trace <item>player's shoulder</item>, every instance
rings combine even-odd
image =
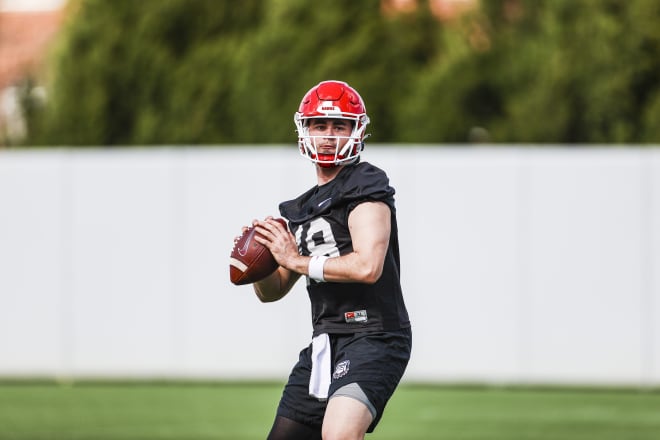
[[[348,173],[352,178],[359,179],[385,179],[389,180],[385,171],[378,167],[368,162],[363,161],[356,164],[347,167]]]
[[[340,187],[340,191],[344,196],[349,198],[358,197],[371,197],[377,195],[380,197],[389,197],[394,195],[394,190],[390,185],[389,178],[384,170],[368,162],[360,162],[360,163],[350,166],[342,180]]]
[[[356,164],[345,166],[333,180],[322,187],[316,186],[307,191],[295,199],[283,202],[279,206],[281,215],[288,219],[296,225],[315,217],[327,214],[337,208],[349,206],[349,210],[363,201],[384,201],[390,206],[394,207],[394,190],[389,184],[389,180],[385,172],[379,168],[367,162],[361,162]]]

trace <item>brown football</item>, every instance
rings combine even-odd
[[[254,227],[249,227],[239,238],[235,243],[231,252],[229,265],[231,282],[236,285],[250,284],[263,279],[272,273],[277,269],[278,264],[268,249],[253,238],[257,233]],[[286,229],[287,226],[286,221],[281,218],[275,219],[282,224]]]

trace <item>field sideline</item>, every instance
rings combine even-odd
[[[216,382],[135,382],[87,381],[65,384],[43,381],[22,381],[0,380],[0,440],[153,440],[157,439],[198,440],[263,440],[269,430],[282,387],[282,383]],[[438,439],[465,440],[654,440],[660,438],[660,390],[530,387],[500,387],[403,384],[393,397],[379,426],[367,439],[425,440]]]

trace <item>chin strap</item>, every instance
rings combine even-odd
[[[318,154],[317,157],[319,161],[324,161],[322,162],[315,162],[322,168],[331,168],[335,167],[339,165],[338,163],[334,162],[335,157],[334,154]]]

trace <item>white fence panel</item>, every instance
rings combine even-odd
[[[315,183],[313,168],[291,147],[259,147],[251,148],[192,148],[0,151],[0,376],[262,378],[284,378],[310,336],[309,305],[302,281],[286,299],[274,304],[260,304],[247,286],[236,287],[229,284],[227,260],[234,236],[253,218],[277,214],[278,202],[294,197]],[[414,328],[414,353],[405,380],[622,384],[656,385],[660,383],[660,203],[660,150],[649,148],[482,147],[369,146],[363,157],[386,170],[397,193],[404,289]]]

